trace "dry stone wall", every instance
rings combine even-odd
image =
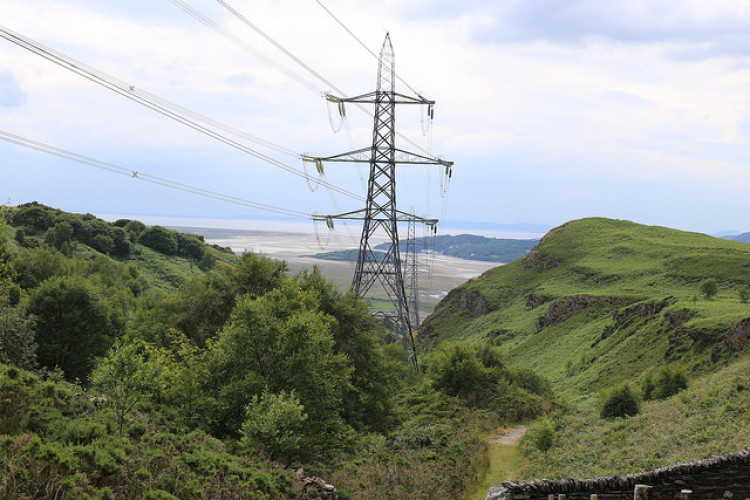
[[[547,500],[550,495],[566,494],[566,500],[589,500],[592,494],[598,495],[599,500],[633,500],[635,485],[652,485],[650,496],[651,500],[669,499],[679,499],[682,490],[692,490],[691,499],[733,499],[737,500],[750,498],[750,447],[740,452],[715,457],[705,460],[689,462],[645,472],[620,476],[616,475],[586,480],[571,479],[557,480],[538,480],[531,482],[503,482],[501,486],[492,488],[485,500]]]

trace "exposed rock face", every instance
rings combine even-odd
[[[660,301],[653,301],[638,303],[622,311],[615,314],[613,318],[617,324],[629,322],[629,320],[643,318],[652,317],[658,314],[664,309],[675,302],[676,300],[672,295]]]
[[[750,318],[746,318],[738,323],[735,327],[726,334],[724,338],[724,343],[731,353],[741,352],[750,340]]]
[[[526,297],[526,308],[534,309],[553,299],[552,297],[544,295],[536,294],[528,294]]]
[[[560,262],[539,250],[539,245],[536,245],[523,259],[523,264],[526,268],[544,271],[552,269],[558,266]]]
[[[733,328],[725,332],[713,329],[677,329],[669,335],[669,347],[665,354],[665,359],[669,358],[682,346],[683,340],[687,337],[691,339],[694,345],[704,348],[713,345],[710,361],[715,362],[725,353],[741,353],[750,341],[750,317],[742,320]],[[685,314],[678,318],[667,318],[667,314],[664,315],[673,325],[682,320],[681,325],[689,319],[689,313],[682,310]]]
[[[463,288],[458,288],[450,291],[444,300],[452,304],[461,310],[467,311],[471,317],[478,317],[489,313],[490,311],[488,306],[481,294],[477,291]]]
[[[683,310],[665,313],[664,318],[669,322],[671,327],[679,327],[681,326],[692,318],[692,314],[690,311],[683,309]]]
[[[549,307],[546,313],[537,320],[537,332],[547,327],[561,322],[573,316],[580,311],[597,303],[604,302],[619,306],[628,305],[638,299],[615,297],[603,297],[587,295],[575,295],[556,299]]]

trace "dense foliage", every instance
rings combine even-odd
[[[109,224],[91,215],[74,215],[33,203],[9,209],[8,225],[0,234],[0,362],[12,363],[1,368],[0,396],[14,403],[0,411],[0,451],[6,459],[0,467],[4,492],[33,497],[42,486],[50,496],[149,498],[235,497],[272,498],[288,496],[295,488],[290,471],[302,466],[335,482],[344,496],[363,498],[456,497],[472,483],[483,459],[484,433],[501,424],[547,412],[552,408],[548,383],[536,375],[506,366],[496,349],[486,344],[447,346],[426,358],[424,373],[413,374],[400,346],[384,344],[391,334],[370,316],[368,306],[351,292],[341,292],[316,269],[292,275],[285,264],[250,252],[238,257],[204,243],[204,238],[124,219]]]

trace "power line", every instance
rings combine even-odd
[[[325,94],[314,84],[304,79],[273,59],[254,48],[236,35],[222,27],[181,0],[168,0],[213,30],[281,72],[285,74],[307,89],[319,94]],[[223,0],[217,0],[217,2],[270,43],[342,97],[349,97],[346,93],[266,33],[237,10]],[[329,11],[322,3],[317,2],[362,45],[377,58],[375,54]],[[398,131],[397,136],[422,151],[429,154],[430,152]],[[357,108],[374,118],[373,113],[360,104],[356,104]],[[419,94],[411,86],[397,75],[397,79],[403,83],[418,96]]]
[[[130,99],[180,123],[243,152],[248,154],[299,177],[310,179],[308,175],[271,157],[257,151],[193,121],[180,114],[177,110],[171,110],[164,106],[151,101],[139,93],[135,92],[135,86],[130,85],[93,68],[4,27],[0,25],[0,36],[22,47],[86,78],[91,81]],[[358,200],[364,200],[361,196],[320,179],[320,184],[325,186],[336,192]]]
[[[336,86],[315,70],[304,62],[299,58],[249,20],[249,19],[223,0],[217,0],[218,3],[253,30],[270,43],[322,82],[343,96],[344,92],[336,87]],[[173,2],[182,0],[169,0]]]
[[[322,92],[315,84],[307,80],[256,49],[240,38],[216,23],[206,16],[202,14],[182,0],[168,0],[172,3],[205,25],[265,62],[294,80],[301,85],[319,94]]]
[[[338,24],[364,48],[368,52],[377,60],[379,61],[381,57],[374,52],[351,30],[329,9],[323,4],[321,0],[315,0],[318,5]],[[420,93],[418,92],[396,73],[395,77],[417,96],[421,97]]]
[[[265,204],[216,192],[155,176],[142,172],[133,170],[49,145],[0,130],[0,140],[4,141],[93,167],[181,191],[256,209],[303,219],[311,219],[312,215],[306,213]]]

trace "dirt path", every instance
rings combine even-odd
[[[522,459],[518,444],[528,429],[523,426],[508,428],[503,428],[487,438],[489,447],[488,452],[489,463],[481,481],[464,496],[465,500],[484,500],[490,488],[499,485],[502,481],[516,478],[518,469]]]
[[[496,444],[512,446],[517,446],[527,430],[527,428],[523,426],[518,426],[520,427],[507,428],[489,437],[487,441],[491,444]]]

